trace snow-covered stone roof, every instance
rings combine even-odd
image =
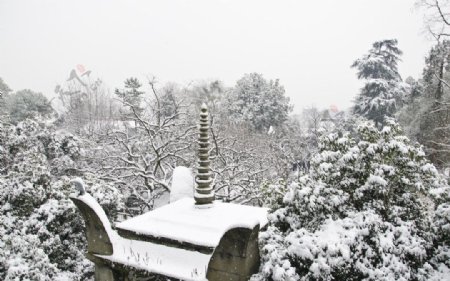
[[[86,193],[85,194],[73,197],[83,202],[92,209],[99,218],[113,247],[113,255],[103,255],[92,253],[96,257],[136,269],[158,274],[182,280],[199,281],[207,281],[206,276],[209,262],[213,253],[201,253],[197,251],[183,249],[150,242],[129,239],[119,236],[116,232],[111,229],[110,223],[104,211],[94,198],[90,194]],[[190,199],[192,206],[194,199]]]
[[[114,233],[112,241],[114,251],[112,255],[103,255],[93,254],[96,256],[103,259],[126,266],[151,273],[154,273],[182,280],[203,281],[207,281],[206,276],[209,262],[213,253],[208,254],[162,245],[154,243],[135,240],[126,239]]]
[[[195,206],[194,198],[185,198],[147,213],[122,222],[115,226],[120,230],[125,230],[141,236],[149,236],[159,238],[165,238],[176,241],[189,243],[200,246],[211,247],[216,247],[225,233],[229,230],[234,228],[241,227],[253,229],[258,224],[263,228],[267,223],[267,208],[262,208],[215,201],[212,207],[208,208],[200,208]]]
[[[268,223],[267,216],[267,209],[215,201],[209,208],[199,208],[193,198],[185,198],[175,202],[118,224],[117,228],[127,230],[140,235],[156,237],[162,237],[181,242],[185,242],[206,247],[217,247],[222,237],[229,230],[237,227],[254,228],[258,223],[262,228]],[[108,261],[151,273],[154,273],[182,280],[205,281],[208,268],[213,252],[205,253],[194,250],[174,247],[152,242],[129,239],[120,236],[112,229],[104,211],[91,195],[85,194],[74,197],[87,205],[96,213],[104,227],[113,247],[113,255],[92,254],[95,256]]]

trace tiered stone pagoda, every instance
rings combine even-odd
[[[221,280],[238,281],[249,280],[250,276],[258,270],[260,257],[258,243],[259,230],[267,225],[267,209],[214,201],[214,191],[212,187],[212,174],[210,170],[209,145],[209,128],[208,111],[206,105],[201,106],[198,146],[198,162],[194,198],[185,198],[122,222],[116,225],[117,231],[113,230],[103,210],[93,197],[85,193],[82,181],[76,181],[80,194],[71,198],[81,212],[86,223],[87,249],[87,258],[95,263],[95,281],[106,281],[132,280],[136,277],[142,278],[159,276],[171,280],[202,280],[217,281]]]

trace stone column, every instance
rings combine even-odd
[[[198,149],[198,160],[197,173],[195,181],[196,183],[195,192],[194,196],[196,205],[204,205],[206,206],[213,203],[215,196],[214,191],[211,185],[212,179],[212,174],[210,170],[210,157],[209,149],[210,151],[209,132],[209,116],[207,106],[203,103],[201,107],[199,128]]]

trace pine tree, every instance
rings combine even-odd
[[[115,89],[115,93],[122,101],[126,107],[128,107],[137,114],[141,113],[143,109],[141,106],[142,96],[144,92],[140,90],[142,85],[137,78],[131,78],[125,79],[124,85],[125,89],[123,90]]]
[[[353,109],[354,113],[364,116],[369,119],[374,121],[377,125],[382,123],[385,116],[392,116],[397,108],[397,103],[401,101],[403,95],[405,90],[402,84],[402,80],[397,68],[397,65],[400,59],[401,51],[397,46],[397,40],[393,39],[380,41],[373,43],[372,47],[367,54],[353,63],[352,67],[357,69],[357,78],[365,80],[365,84],[360,93],[357,97]]]

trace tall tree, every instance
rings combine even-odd
[[[398,101],[400,102],[405,90],[402,84],[402,80],[398,70],[397,65],[400,59],[401,51],[397,46],[397,39],[378,41],[374,43],[368,53],[353,63],[352,67],[357,69],[357,78],[365,80],[365,84],[356,99],[353,109],[355,113],[366,117],[372,120],[377,124],[381,124],[386,116],[392,116],[396,110]]]
[[[436,101],[440,101],[442,99],[444,92],[444,87],[447,86],[448,88],[448,84],[445,80],[444,74],[450,70],[450,40],[443,40],[442,42],[438,42],[435,46],[433,46],[425,60],[425,67],[423,73],[423,82],[425,86],[425,91],[431,94]]]
[[[450,129],[448,125],[450,120],[450,41],[445,40],[436,44],[430,51],[425,61],[425,66],[422,77],[419,84],[416,88],[419,92],[413,100],[399,112],[399,119],[411,137],[417,140],[425,146],[425,150],[433,163],[440,168],[445,168],[450,167]]]
[[[284,87],[280,84],[278,79],[267,81],[261,74],[255,73],[250,73],[238,80],[229,97],[229,113],[231,117],[247,123],[255,129],[260,131],[267,130],[272,126],[278,126],[287,120],[288,116],[292,109],[287,96],[286,98]]]

